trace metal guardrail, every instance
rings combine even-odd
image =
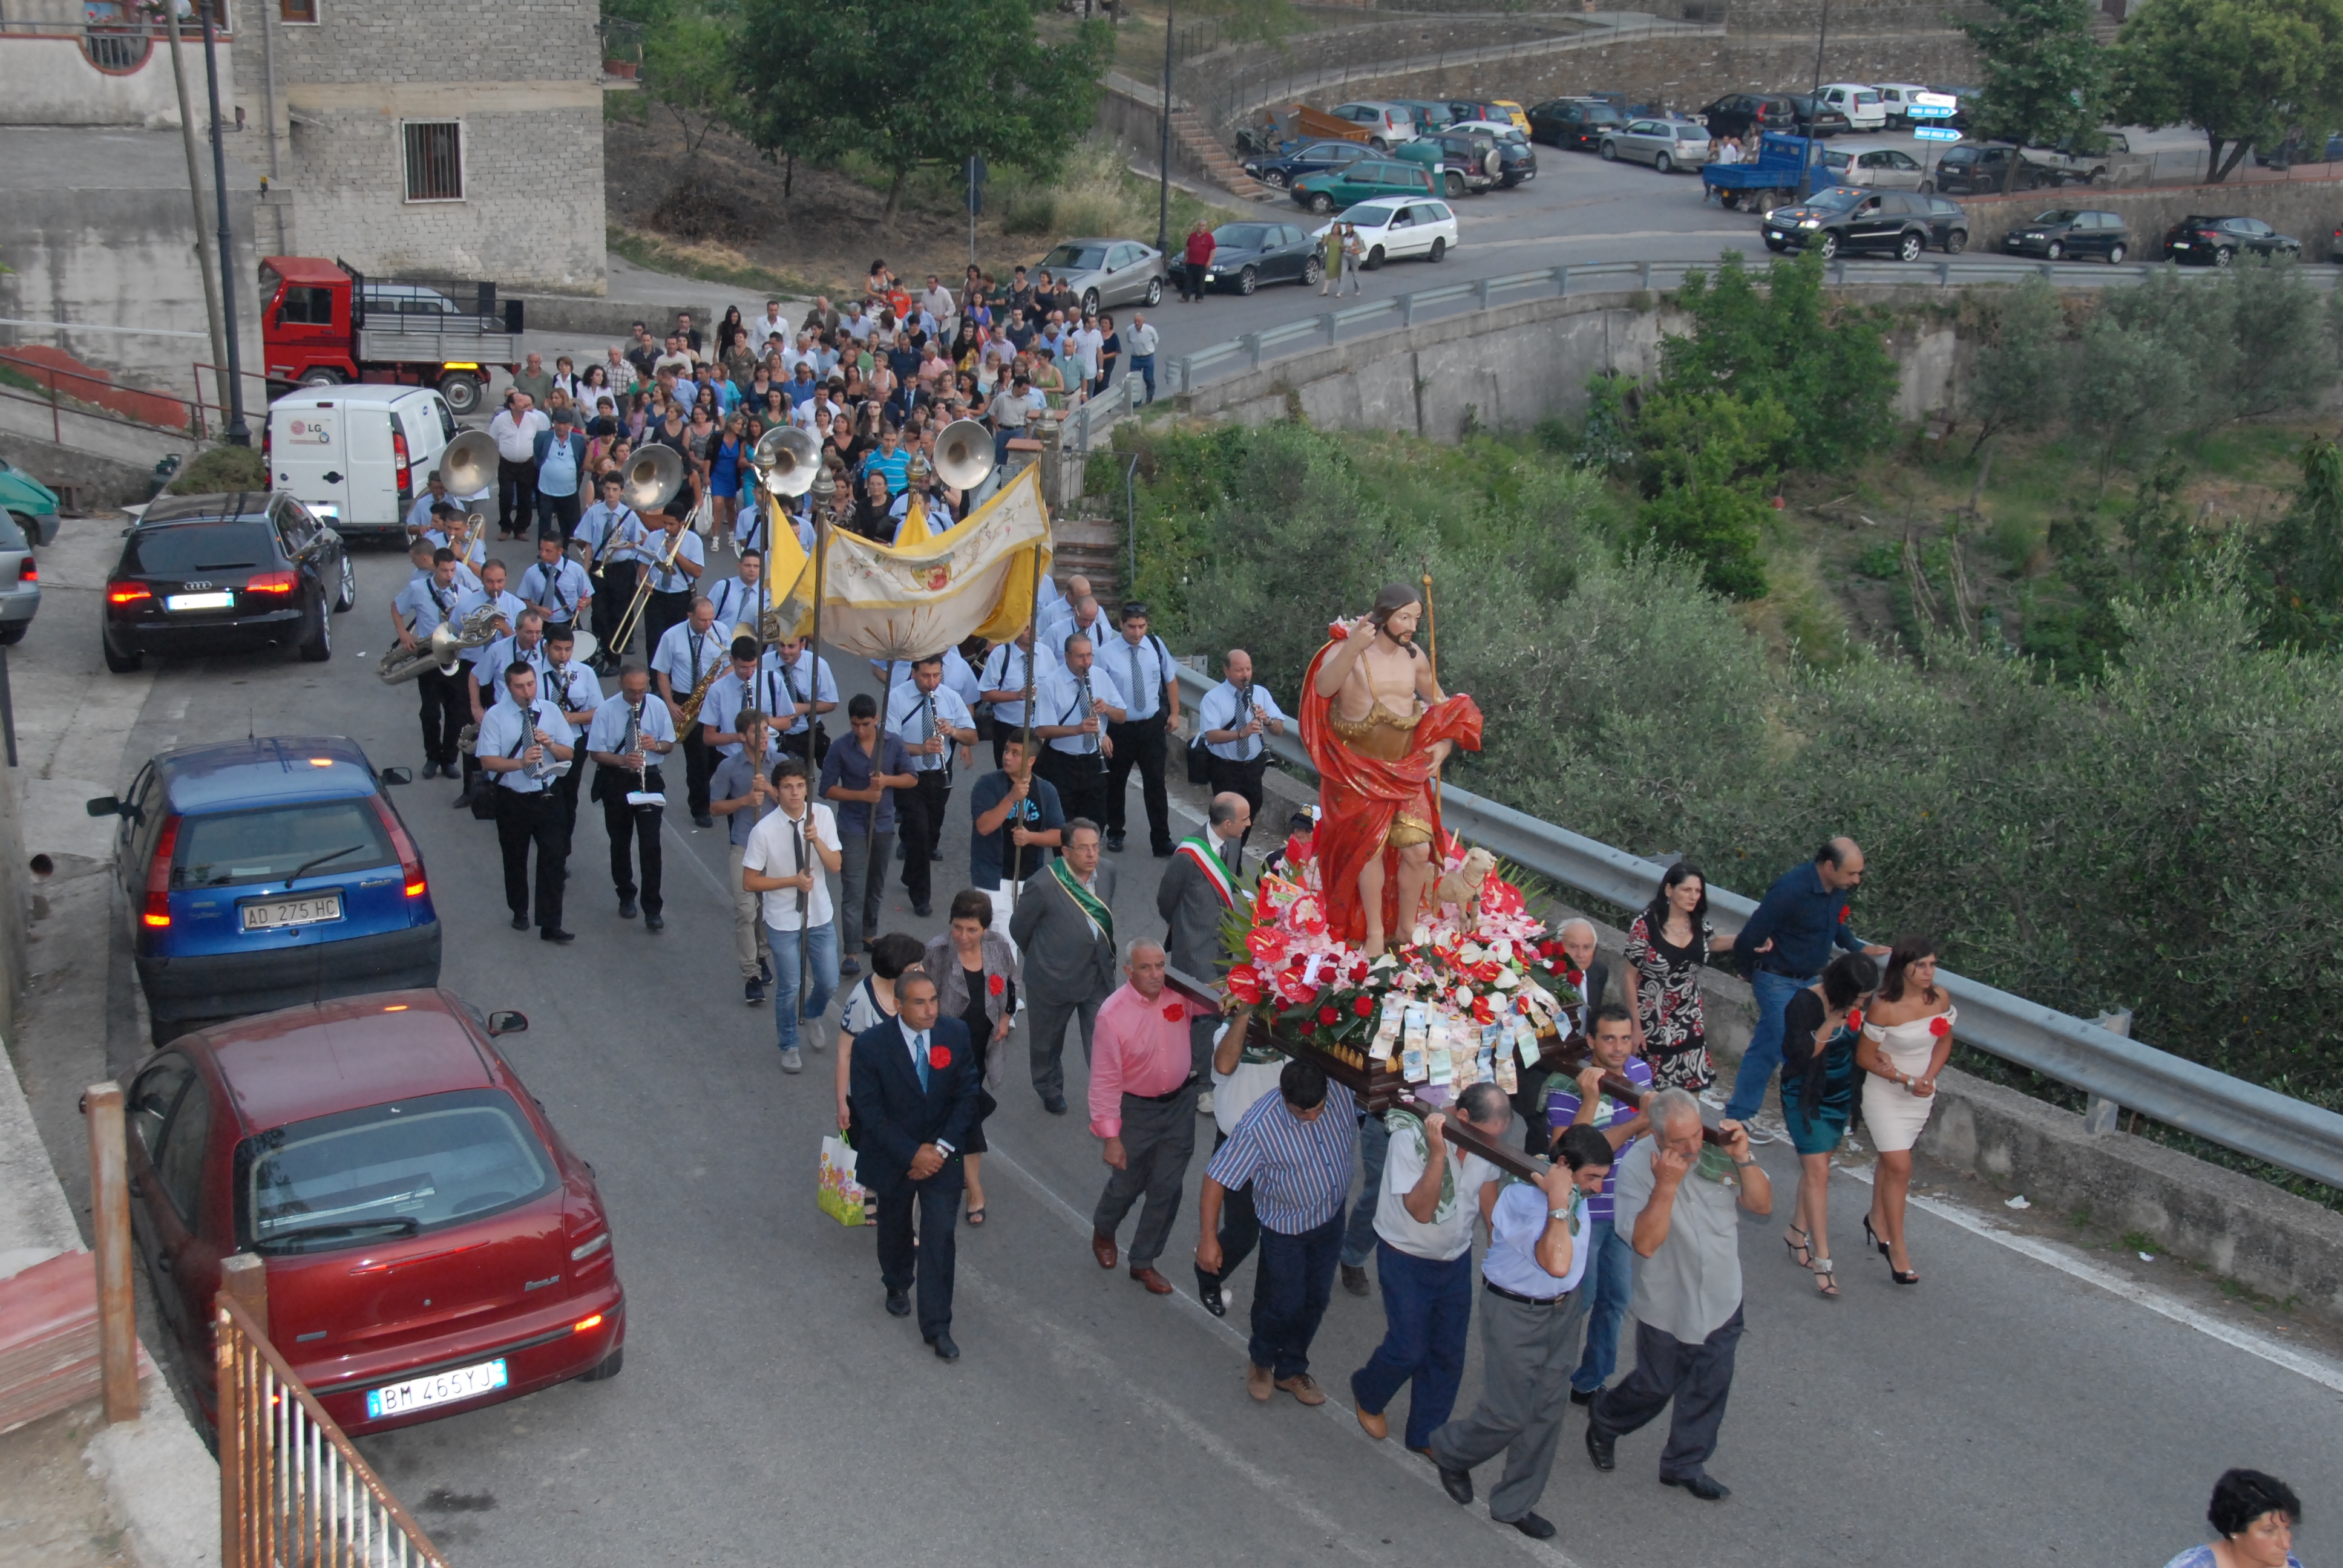
[[[1565,265],[1443,286],[1325,313],[1227,341],[1169,360],[1164,392],[1188,394],[1204,381],[1261,367],[1301,349],[1272,354],[1288,344],[1331,347],[1351,328],[1388,324],[1390,328],[1412,327],[1427,308],[1470,298],[1475,310],[1487,310],[1501,293],[1513,305],[1523,298],[1602,291],[1621,283],[1643,290],[1680,286],[1690,271],[1715,272],[1719,263],[1713,259],[1621,261]],[[2091,265],[1985,256],[1946,257],[1916,263],[1839,258],[1826,264],[1826,281],[1835,286],[1862,285],[1958,286],[1976,284],[2016,283],[2037,275],[2054,282],[2094,286],[2140,282],[2167,269],[2162,264]],[[2302,273],[2318,287],[2335,287],[2343,269],[2305,266]],[[2218,277],[2221,269],[2177,270],[2183,277]]]
[[[1960,1003],[1959,1040],[1977,1049],[2242,1154],[2335,1187],[2343,1188],[2343,1116],[2217,1071],[1940,968],[1937,978]],[[1625,910],[1647,905],[1665,867],[1446,784],[1441,799],[1444,823],[1462,836],[1554,882]],[[1755,910],[1756,901],[1710,883],[1709,902],[1735,928]],[[1267,737],[1273,756],[1305,773],[1315,774],[1306,752],[1294,737]],[[1190,701],[1198,701],[1215,681],[1182,664],[1176,673]]]

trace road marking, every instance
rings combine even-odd
[[[2001,1230],[1986,1218],[1948,1203],[1915,1193],[1908,1198],[1910,1204],[1967,1231],[2295,1373],[2338,1392],[2343,1392],[2343,1365],[2289,1347],[2239,1325],[2231,1324],[2113,1271],[2105,1270],[2057,1245],[2025,1234]],[[1841,1166],[1846,1175],[1868,1186],[1872,1181],[1871,1172]]]
[[[1004,1166],[1086,1240],[1093,1232],[1091,1220],[1005,1152],[996,1134],[988,1129],[989,1160]],[[1386,1460],[1445,1499],[1435,1472],[1403,1445],[1375,1444]],[[1205,1310],[1201,1302],[1174,1288],[1172,1298],[1242,1349],[1249,1345],[1249,1337]],[[1505,1538],[1552,1568],[1579,1568],[1573,1558],[1554,1547],[1513,1533]],[[1356,1430],[1355,1411],[1322,1382],[1327,1400],[1321,1411],[1332,1419],[1335,1412],[1352,1417],[1351,1429]],[[1491,1519],[1488,1523],[1498,1529],[1510,1529]],[[1205,1445],[1219,1457],[1219,1449],[1210,1442]]]

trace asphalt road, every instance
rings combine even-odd
[[[1779,1250],[1780,1220],[1743,1229],[1749,1327],[1715,1473],[1735,1491],[1716,1506],[1656,1485],[1657,1429],[1624,1439],[1616,1473],[1591,1470],[1574,1411],[1542,1509],[1562,1530],[1544,1547],[1447,1501],[1420,1459],[1363,1437],[1347,1407],[1347,1379],[1382,1333],[1380,1304],[1336,1293],[1315,1352],[1330,1403],[1255,1405],[1243,1392],[1243,1276],[1226,1322],[1208,1318],[1190,1292],[1196,1162],[1167,1271],[1182,1292],[1161,1300],[1091,1261],[1084,1233],[1104,1172],[1080,1116],[1049,1118],[1012,1072],[990,1126],[988,1226],[960,1232],[956,1366],[929,1355],[911,1322],[885,1315],[870,1234],[839,1228],[813,1205],[818,1141],[832,1126],[829,1052],[797,1078],[779,1073],[769,1010],[744,1007],[729,952],[722,837],[669,817],[667,931],[617,919],[596,817],[580,823],[567,921],[580,940],[561,950],[507,929],[490,827],[448,808],[454,786],[435,781],[401,793],[447,927],[445,983],[484,1008],[520,1007],[533,1028],[501,1043],[569,1141],[594,1164],[614,1214],[630,1327],[625,1372],[364,1442],[364,1450],[455,1561],[470,1568],[701,1563],[874,1563],[942,1558],[970,1564],[1519,1561],[1614,1565],[2046,1563],[2157,1564],[2197,1539],[2211,1477],[2235,1462],[2273,1470],[2315,1500],[2343,1462],[2343,1369],[2313,1352],[2294,1366],[2253,1313],[2124,1281],[2059,1242],[1995,1235],[1971,1189],[1912,1225],[1921,1286],[1899,1290],[1849,1234],[1867,1198],[1854,1171],[1833,1184],[1843,1300],[1824,1302]],[[379,764],[419,763],[413,690],[376,682],[386,598],[406,569],[395,557],[361,558],[361,608],[339,621],[333,661],[226,658],[115,678],[96,668],[96,601],[112,528],[79,522],[43,561],[51,598],[14,665],[19,722],[47,730],[27,769],[112,769],[115,784],[156,747],[261,729],[354,735]],[[1152,934],[1157,861],[1120,856],[1121,927]],[[55,1162],[68,1179],[83,1156],[63,1087],[35,1096]],[[49,950],[47,987],[104,988]],[[967,809],[952,804],[946,865],[964,865]],[[1785,1214],[1793,1163],[1779,1146],[1764,1152]],[[1548,191],[1614,173],[1571,160]],[[2304,1556],[2334,1538],[2316,1500]],[[887,924],[930,935],[897,896]],[[117,995],[110,1055],[129,1060]]]

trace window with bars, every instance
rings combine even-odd
[[[281,21],[287,24],[316,24],[319,22],[318,9],[319,0],[279,0]]]
[[[456,201],[464,199],[464,175],[460,122],[407,122],[403,126],[406,171],[406,199],[409,202]]]

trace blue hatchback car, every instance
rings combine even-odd
[[[90,815],[120,817],[116,859],[138,971],[158,1047],[202,1024],[357,993],[437,985],[442,937],[419,851],[382,786],[409,781],[407,769],[375,769],[354,740],[330,737],[269,737],[184,748],[157,755],[141,768],[124,795],[88,801]]]

